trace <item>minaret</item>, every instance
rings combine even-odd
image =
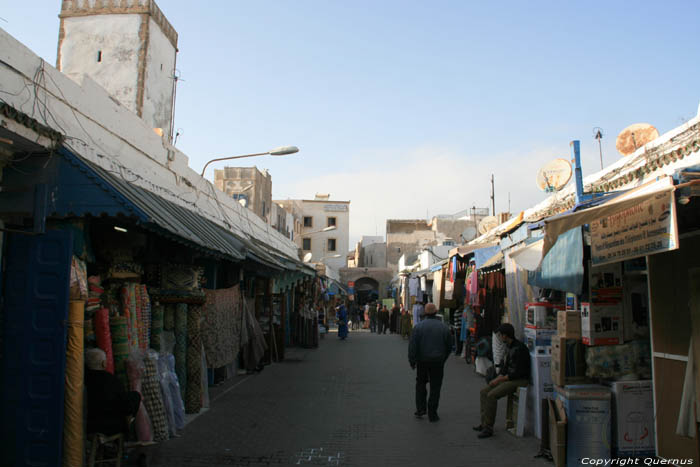
[[[150,126],[162,129],[165,138],[171,141],[175,85],[175,72],[178,34],[153,0],[63,0],[61,8],[57,63],[57,69],[79,82],[83,74],[89,75],[120,103],[138,115]]]

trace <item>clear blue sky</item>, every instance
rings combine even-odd
[[[209,158],[262,151],[287,143],[301,147],[301,153],[283,158],[249,159],[250,163],[271,170],[275,198],[309,198],[317,192],[330,192],[334,199],[351,199],[351,242],[363,235],[383,234],[385,218],[424,218],[426,214],[451,213],[472,206],[489,206],[490,174],[495,174],[497,211],[507,211],[510,192],[512,213],[530,207],[545,197],[534,185],[538,168],[552,158],[569,156],[569,140],[581,139],[585,174],[599,170],[598,149],[591,130],[598,125],[605,133],[603,150],[606,165],[618,159],[613,143],[618,132],[631,123],[649,122],[664,133],[696,115],[700,98],[700,34],[698,30],[700,3],[692,1],[485,2],[465,1],[210,1],[159,0],[158,5],[179,33],[178,67],[183,81],[179,84],[175,126],[184,130],[177,146],[190,157],[190,165],[198,171]],[[0,3],[0,26],[49,62],[55,64],[59,0]]]

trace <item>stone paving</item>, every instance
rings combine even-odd
[[[452,356],[446,365],[438,424],[414,418],[414,374],[407,362],[407,342],[396,335],[377,335],[364,331],[355,331],[343,342],[332,333],[323,338],[318,349],[289,349],[286,361],[268,366],[260,374],[240,376],[211,391],[211,408],[187,425],[183,436],[150,448],[150,465],[180,467],[323,465],[328,466],[467,466],[490,465],[515,466],[552,466],[548,461],[534,458],[540,443],[534,438],[517,438],[504,430],[505,400],[500,402],[495,437],[479,441],[470,426],[478,423],[480,389],[485,382],[463,360]]]

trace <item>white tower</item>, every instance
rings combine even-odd
[[[161,128],[165,137],[170,140],[172,136],[173,103],[175,90],[175,70],[177,47],[177,33],[153,0],[62,0],[57,60],[57,69],[78,81],[84,73],[88,75],[102,86],[120,103],[141,117],[146,123],[154,128]]]

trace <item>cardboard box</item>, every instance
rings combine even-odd
[[[555,467],[566,467],[566,429],[567,423],[566,414],[561,401],[548,400],[549,408],[549,443],[550,451],[552,455]]]
[[[621,303],[615,304],[607,304],[603,305],[587,303],[581,303],[581,320],[581,329],[583,344],[592,346],[601,345],[617,345],[623,343],[624,338],[623,321],[623,312]]]
[[[578,311],[559,311],[557,315],[557,335],[561,337],[573,339],[581,339],[581,313]]]
[[[532,427],[532,431],[538,439],[542,439],[542,405],[541,400],[546,399],[552,399],[554,396],[554,390],[551,378],[551,357],[548,355],[531,355],[531,377],[532,385],[528,387],[528,410],[534,415]]]
[[[623,381],[610,383],[612,394],[612,427],[613,455],[617,457],[650,457],[655,455],[655,428],[652,381],[646,380],[644,381]]]
[[[581,340],[563,338],[557,335],[553,338],[552,343],[551,377],[553,384],[562,386],[575,381],[580,381],[585,379],[586,366],[585,359],[585,350]]]
[[[524,333],[524,342],[531,354],[548,355],[550,352],[550,348],[552,339],[556,334],[556,329],[547,329],[525,328]]]
[[[556,329],[557,310],[564,309],[563,305],[546,302],[535,302],[533,303],[526,303],[526,328],[547,329]]]
[[[571,466],[581,465],[582,458],[601,459],[610,459],[611,453],[610,445],[611,427],[611,393],[608,387],[596,385],[571,385],[563,387],[556,386],[556,398],[562,402],[566,412],[567,422],[567,434],[566,465]]]

